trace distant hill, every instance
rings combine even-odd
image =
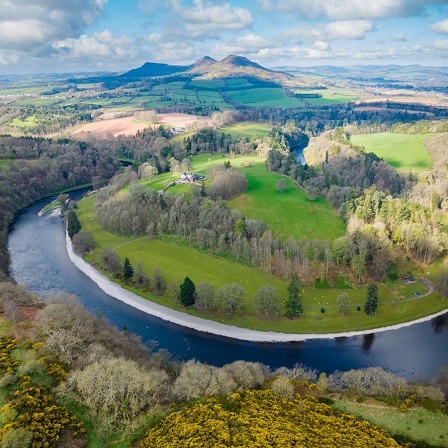
[[[448,84],[448,67],[439,67],[421,66],[416,64],[405,66],[391,64],[387,65],[363,65],[343,66],[345,67],[327,65],[319,66],[303,67],[285,66],[276,68],[292,74],[313,75],[331,77],[335,77],[343,79],[364,80],[391,82],[396,81],[400,82],[433,81],[436,79],[443,85]]]
[[[129,71],[121,75],[120,74],[120,78],[130,79],[134,79],[152,77],[158,77],[170,75],[177,73],[187,72],[186,71],[193,67],[190,66],[171,65],[159,63],[147,62],[140,67]]]
[[[204,79],[238,78],[245,77],[253,78],[280,83],[292,79],[291,75],[284,73],[270,70],[242,56],[233,55],[229,55],[221,61],[217,61],[209,56],[205,56],[197,61],[193,64],[188,66],[172,65],[148,62],[138,68],[129,71],[123,74],[118,77],[126,80],[153,77],[161,77],[181,73],[195,78]]]

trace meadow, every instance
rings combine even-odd
[[[359,99],[354,93],[347,91],[341,91],[333,90],[324,89],[320,90],[298,90],[293,93],[300,94],[318,94],[322,96],[319,98],[298,98],[300,101],[316,106],[336,104],[340,104],[345,103]]]
[[[304,105],[296,98],[287,96],[284,90],[280,88],[252,88],[254,89],[226,91],[226,94],[230,99],[244,105],[254,107],[273,106],[285,108],[294,107],[301,107]]]
[[[261,138],[267,136],[272,129],[272,125],[264,123],[250,122],[240,122],[221,127],[218,131],[231,135],[233,139],[240,137],[254,138],[259,137]]]
[[[351,142],[359,146],[364,146],[368,152],[372,152],[383,159],[392,166],[399,170],[425,171],[429,169],[432,163],[431,158],[424,144],[425,140],[429,138],[430,134],[396,134],[389,132],[382,133],[355,135],[351,135]]]
[[[127,257],[135,268],[139,263],[148,275],[157,267],[161,268],[168,282],[179,285],[187,275],[197,284],[206,281],[218,288],[227,282],[237,282],[245,288],[246,294],[244,299],[245,309],[243,313],[232,316],[225,315],[218,311],[202,313],[193,308],[186,309],[168,293],[161,297],[155,297],[148,291],[144,291],[128,286],[126,288],[147,299],[168,307],[184,311],[192,315],[203,317],[241,327],[265,331],[276,331],[288,333],[329,333],[376,328],[414,319],[442,310],[444,305],[437,293],[425,298],[404,302],[397,302],[390,289],[383,285],[379,285],[379,298],[380,304],[377,315],[370,317],[357,310],[357,305],[362,309],[366,295],[366,287],[361,287],[348,290],[303,288],[305,313],[299,320],[291,321],[282,316],[273,321],[259,320],[255,315],[253,301],[254,294],[257,288],[270,284],[278,288],[282,307],[287,296],[287,281],[273,276],[254,268],[185,244],[171,237],[150,240],[145,237],[129,237],[110,233],[101,228],[94,217],[93,206],[95,199],[93,195],[79,202],[77,213],[84,230],[91,232],[95,237],[96,248],[92,254],[86,257],[87,261],[98,262],[103,249],[107,247],[115,249],[121,261]],[[336,299],[343,291],[349,294],[352,305],[347,316],[338,316],[336,308]],[[211,162],[202,162],[203,167]],[[325,308],[325,314],[320,310]]]
[[[373,405],[337,400],[334,406],[342,411],[359,417],[368,421],[373,424],[382,426],[389,434],[394,435],[400,434],[409,438],[415,441],[422,441],[433,446],[447,446],[448,438],[448,416],[437,412],[432,412],[422,409],[410,409],[405,412],[400,412],[398,408],[387,407],[380,403]]]

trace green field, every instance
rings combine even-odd
[[[287,96],[285,92],[282,88],[253,88],[255,89],[227,91],[226,94],[231,100],[236,101],[241,104],[253,107],[274,106],[285,108],[292,107],[300,107],[304,105],[296,98]]]
[[[247,138],[263,137],[267,136],[272,129],[272,125],[264,123],[250,122],[241,122],[238,123],[227,125],[219,129],[219,131],[231,135],[233,139],[240,137],[249,137]]]
[[[325,90],[298,90],[293,93],[300,94],[318,94],[322,96],[319,98],[297,98],[301,101],[315,106],[336,104],[340,104],[349,102],[358,99],[353,93],[341,91],[324,89]]]
[[[424,145],[425,140],[431,135],[427,134],[397,134],[386,132],[373,134],[351,135],[351,142],[357,145],[364,146],[368,152],[372,152],[379,156],[396,169],[403,170],[425,171],[430,168],[432,163],[430,155]]]
[[[229,206],[238,209],[248,218],[266,221],[269,228],[276,234],[284,238],[291,236],[296,238],[333,240],[345,234],[345,227],[337,212],[324,199],[320,198],[309,200],[303,191],[293,184],[290,179],[285,178],[288,186],[283,195],[277,192],[276,185],[281,176],[266,169],[263,159],[253,156],[244,156],[240,155],[230,159],[231,165],[246,174],[248,181],[248,190],[243,194],[229,201]],[[211,155],[200,155],[192,158],[190,171],[205,175],[210,167],[223,164],[226,159],[221,153]],[[167,187],[168,183],[179,178],[179,174],[169,172],[158,176],[152,183],[145,181],[145,185],[157,189],[163,189]],[[188,186],[170,187],[170,192],[188,191]],[[249,163],[252,167],[245,167]]]
[[[12,119],[12,120],[7,124],[11,126],[22,127],[28,127],[36,125],[36,119],[35,115],[31,115],[23,119],[17,118],[17,117]]]
[[[363,287],[346,291],[349,295],[353,306],[346,317],[338,316],[335,308],[337,296],[341,294],[342,290],[305,288],[303,293],[304,299],[305,313],[298,321],[291,321],[283,317],[273,321],[261,321],[254,316],[253,293],[257,288],[269,284],[276,286],[280,291],[282,304],[286,297],[287,282],[255,269],[192,247],[188,247],[171,238],[160,240],[149,240],[145,237],[131,238],[113,234],[103,230],[95,220],[93,210],[94,194],[78,203],[77,213],[84,229],[89,231],[94,235],[97,246],[92,256],[88,256],[88,261],[98,260],[104,247],[115,248],[122,261],[127,256],[135,267],[140,262],[148,274],[157,266],[162,269],[168,281],[180,284],[186,275],[190,276],[196,284],[205,280],[219,287],[226,282],[238,282],[245,288],[246,292],[244,313],[229,317],[216,312],[210,313],[200,313],[193,308],[185,310],[180,304],[169,296],[155,297],[149,292],[127,288],[147,299],[191,314],[242,327],[266,331],[270,330],[289,333],[327,333],[376,328],[418,318],[444,309],[444,304],[436,293],[428,297],[407,302],[397,303],[388,288],[379,284],[379,299],[381,303],[376,316],[369,317],[355,309],[357,305],[364,305],[367,290]],[[326,308],[324,315],[320,311],[322,307]]]
[[[391,435],[403,435],[415,441],[423,441],[430,445],[439,446],[448,446],[448,416],[440,413],[432,412],[422,409],[410,409],[406,412],[401,412],[396,408],[386,407],[380,403],[372,405],[348,402],[338,400],[335,404],[336,407],[344,412],[358,416],[374,424],[382,427]]]
[[[290,179],[285,177],[287,188],[284,193],[279,193],[276,189],[276,184],[282,176],[267,170],[262,160],[254,159],[252,167],[241,167],[245,159],[244,156],[241,161],[235,161],[234,166],[246,174],[248,181],[248,188],[246,192],[227,202],[231,207],[239,209],[247,218],[264,220],[273,232],[284,238],[291,236],[296,238],[333,240],[345,234],[345,227],[337,212],[323,198],[317,198],[313,200],[308,199],[305,193],[295,185]]]

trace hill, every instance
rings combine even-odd
[[[290,80],[292,76],[285,73],[273,71],[262,66],[242,56],[233,55],[229,55],[221,61],[217,61],[209,56],[205,56],[197,61],[193,64],[188,66],[172,65],[148,62],[142,66],[122,74],[119,78],[124,79],[136,79],[148,77],[161,77],[181,73],[195,78],[211,80],[211,79],[238,78],[247,77],[272,81],[280,83]]]
[[[147,62],[140,67],[129,71],[119,76],[119,78],[130,79],[134,79],[150,77],[158,77],[170,75],[177,73],[181,73],[189,70],[192,66],[187,66],[173,65],[158,63],[151,62]]]

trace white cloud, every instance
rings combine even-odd
[[[59,57],[72,59],[90,59],[113,60],[117,62],[120,60],[133,60],[137,55],[135,43],[132,39],[126,36],[114,36],[108,29],[90,36],[82,35],[78,38],[69,38],[55,42],[52,47],[57,51]]]
[[[405,34],[404,33],[400,33],[394,36],[393,40],[398,41],[402,41],[402,42],[407,40],[407,38]]]
[[[215,45],[212,49],[213,54],[216,54],[220,56],[226,56],[230,54],[239,54],[252,55],[257,54],[260,50],[274,46],[273,42],[253,33],[246,34],[248,35],[241,36],[236,39],[224,41],[221,41]]]
[[[27,0],[0,0],[0,48],[13,54],[41,55],[51,52],[53,41],[78,36],[85,27],[93,23],[102,12],[106,0],[80,0],[76,1],[58,0],[40,0],[39,2]]]
[[[173,62],[177,63],[181,62],[191,63],[192,59],[198,57],[197,53],[195,52],[190,44],[183,40],[172,40],[168,39],[163,35],[158,33],[154,33],[148,36],[147,41],[151,50],[151,60],[163,62]]]
[[[293,0],[258,0],[262,10],[266,12],[277,12],[308,17],[323,17],[334,20],[374,19],[392,17],[401,17],[415,15],[421,13],[428,6],[432,4],[444,4],[447,0],[373,0],[369,1],[363,0],[303,0],[299,1]]]
[[[448,34],[448,19],[446,19],[444,20],[431,25],[431,28],[435,31],[439,33]]]
[[[326,24],[319,24],[312,28],[298,28],[285,30],[280,36],[287,44],[287,39],[291,39],[297,43],[297,39],[302,40],[318,40],[322,41],[344,39],[364,39],[367,33],[375,28],[372,20],[354,20],[352,21],[337,21]]]
[[[434,48],[441,50],[448,50],[448,39],[443,40],[435,41],[433,44]]]
[[[180,35],[191,38],[214,38],[224,31],[240,31],[248,28],[252,26],[253,20],[251,12],[245,8],[237,6],[233,6],[229,3],[219,2],[214,2],[203,0],[194,0],[192,7],[185,6],[182,0],[170,0],[169,4],[170,8],[169,11],[177,16],[175,20],[175,25],[171,24],[167,28],[168,33]]]

